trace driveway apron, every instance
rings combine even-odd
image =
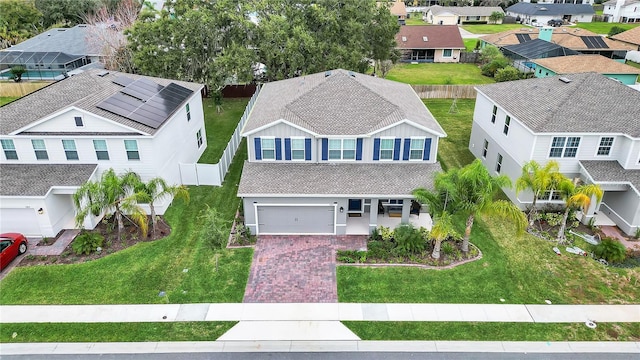
[[[243,301],[250,303],[262,302],[267,303],[326,303],[337,302],[336,258],[336,249],[359,249],[366,246],[366,237],[340,236],[259,236],[255,248],[253,261]]]

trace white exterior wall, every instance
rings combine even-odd
[[[459,62],[461,49],[452,49],[452,56],[450,57],[445,57],[443,56],[444,52],[444,49],[436,49],[434,53],[434,62],[437,63],[455,63]]]
[[[618,13],[616,17],[616,4],[610,5],[605,5],[603,9],[603,15],[608,15],[611,22],[620,22],[622,18],[635,19],[640,19],[640,2],[638,3],[631,4],[627,6],[623,6],[620,10],[619,15]]]

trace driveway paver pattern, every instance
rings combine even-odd
[[[326,303],[337,302],[336,264],[335,260],[336,250],[357,249],[366,248],[366,236],[259,236],[255,248],[253,261],[243,301],[249,303],[263,302],[268,303]]]

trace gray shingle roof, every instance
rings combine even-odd
[[[172,82],[198,92],[203,86],[195,83],[115,72],[111,71],[107,76],[97,76],[102,70],[92,69],[59,81],[1,107],[0,108],[0,135],[7,135],[20,129],[51,114],[71,106],[79,108],[148,134],[153,134],[162,127],[155,129],[121,116],[96,107],[98,103],[120,91],[122,87],[112,82],[117,76],[124,76],[134,79],[145,78],[161,85],[166,86]]]
[[[44,196],[52,186],[80,186],[88,180],[98,166],[95,164],[0,164],[0,196]]]
[[[448,12],[462,16],[490,16],[494,12],[498,12],[504,14],[504,10],[500,7],[478,6],[466,6],[462,7],[450,6],[443,6],[435,5],[430,7],[430,9],[434,15],[437,15]]]
[[[594,15],[595,13],[592,6],[588,4],[542,4],[521,2],[513,5],[507,8],[506,11],[516,13],[528,15],[561,16],[560,17],[565,15],[588,14]]]
[[[282,119],[321,135],[363,135],[403,120],[407,119],[444,136],[444,131],[409,85],[339,69],[330,71],[331,75],[325,76],[325,72],[269,83],[264,85],[253,108],[243,132],[246,133]]]
[[[595,182],[612,182],[629,183],[633,185],[638,193],[640,194],[640,170],[625,169],[616,161],[580,161],[580,164],[584,167]]]
[[[411,195],[413,189],[420,187],[432,188],[435,174],[442,170],[439,163],[432,164],[420,163],[411,164],[369,163],[342,163],[338,164],[316,163],[277,163],[245,162],[242,176],[238,190],[238,196],[242,197],[262,195],[271,196],[316,196],[395,195],[400,196]]]
[[[635,137],[640,137],[640,92],[600,74],[592,73],[561,75],[571,80],[568,84],[559,80],[560,76],[504,82],[477,87],[478,91],[487,96],[536,133],[554,132],[587,133],[620,133]]]
[[[62,52],[70,54],[83,55],[89,55],[96,56],[100,55],[100,47],[92,45],[91,36],[91,30],[89,25],[78,25],[72,28],[52,28],[34,37],[13,46],[7,50],[13,51],[18,50],[40,52]]]

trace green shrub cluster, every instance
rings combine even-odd
[[[608,237],[602,238],[601,243],[593,247],[593,252],[596,257],[605,259],[608,263],[620,263],[624,261],[626,256],[626,249],[624,245],[617,240]]]
[[[92,232],[83,232],[75,238],[72,244],[72,248],[75,254],[79,255],[82,254],[89,254],[96,251],[97,248],[102,246],[104,242],[104,236],[98,233]]]

